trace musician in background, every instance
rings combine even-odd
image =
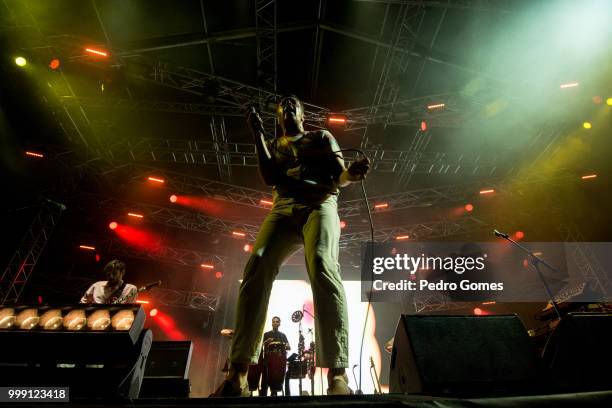
[[[119,260],[111,260],[104,268],[104,272],[107,278],[107,281],[100,281],[96,282],[90,286],[81,299],[79,303],[95,303],[99,304],[120,303],[132,303],[136,302],[138,290],[136,286],[128,283],[124,282],[123,278],[126,270],[125,263]]]
[[[277,316],[272,317],[272,330],[264,333],[263,339],[264,355],[264,367],[267,367],[265,348],[274,343],[282,343],[285,352],[291,349],[286,335],[278,330],[281,322],[280,318]],[[264,368],[262,375],[261,387],[260,391],[260,395],[267,395],[268,383],[267,374],[267,370]],[[276,395],[276,391],[272,390],[271,393],[272,395]],[[283,367],[283,374],[285,371],[285,367]]]

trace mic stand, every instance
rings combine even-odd
[[[530,251],[529,249],[512,239],[508,234],[502,233],[496,230],[494,230],[495,235],[504,239],[510,242],[519,248],[528,255],[529,261],[536,271],[548,295],[553,308],[559,320],[561,320],[561,316],[556,302],[548,284],[545,279],[540,269],[539,264],[542,264],[554,272],[559,273],[559,271],[550,264]]]
[[[354,369],[359,365],[355,364],[352,368],[352,372],[354,379],[356,385],[358,386],[358,384]],[[363,395],[363,391],[361,389],[357,388],[355,392],[355,395]]]

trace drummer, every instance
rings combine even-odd
[[[265,363],[265,359],[266,351],[270,348],[278,345],[284,348],[285,352],[291,349],[286,335],[278,330],[282,320],[277,316],[272,317],[272,330],[264,333],[263,337],[264,357],[264,365]],[[261,387],[259,395],[267,395],[268,384],[266,372],[265,368],[262,377]],[[272,395],[276,395],[276,391],[272,390]],[[285,367],[283,367],[282,369],[284,374]]]

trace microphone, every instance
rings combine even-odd
[[[500,237],[507,239],[509,236],[508,234],[501,232],[495,229],[494,232],[495,236]]]

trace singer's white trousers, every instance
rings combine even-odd
[[[332,195],[319,204],[298,204],[294,199],[275,196],[273,207],[260,228],[252,253],[245,268],[237,304],[235,328],[230,357],[230,361],[236,363],[257,363],[268,305],[273,283],[283,261],[303,245],[305,254],[305,262],[313,294],[315,321],[316,363],[317,367],[336,368],[348,368],[348,320],[346,300],[338,260],[339,252],[340,222],[337,211],[337,196]]]

